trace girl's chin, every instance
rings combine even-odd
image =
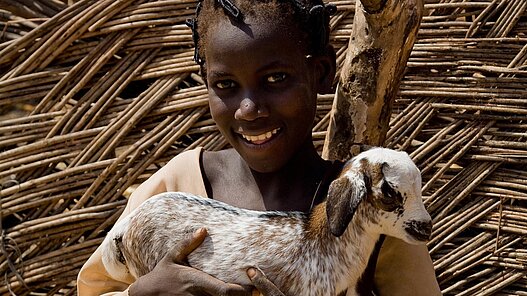
[[[288,146],[281,147],[287,143],[280,143],[280,141],[267,141],[261,144],[248,142],[243,140],[237,143],[238,147],[235,148],[252,170],[262,173],[267,173],[279,170],[284,165],[284,157],[287,153],[284,148]]]
[[[259,161],[257,160],[252,160],[246,161],[249,167],[254,171],[262,174],[271,173],[278,171],[282,168],[284,164],[280,161],[273,159],[272,160],[266,159],[267,160],[263,160]]]

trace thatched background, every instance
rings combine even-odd
[[[182,22],[193,14],[194,0],[99,0],[74,1],[58,0],[0,0],[0,191],[2,231],[0,261],[0,294],[27,295],[29,287],[34,294],[75,294],[75,275],[118,216],[133,185],[141,182],[176,154],[200,145],[210,149],[222,149],[226,144],[211,121],[207,108],[206,92],[193,61],[190,32]],[[446,295],[527,295],[527,0],[425,0],[425,15],[395,107],[386,146],[407,150],[422,170],[426,203],[435,221],[433,240],[429,244],[441,287]],[[332,20],[332,41],[342,62],[350,33],[354,10],[353,1],[336,1],[339,10]],[[314,132],[318,147],[323,143],[332,96],[320,97],[318,119]]]

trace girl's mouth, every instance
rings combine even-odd
[[[251,135],[241,134],[242,138],[251,143],[256,145],[260,145],[266,142],[279,132],[280,128],[276,128],[276,129],[257,135]]]

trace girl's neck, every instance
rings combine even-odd
[[[312,144],[303,147],[301,152],[296,154],[286,165],[279,170],[268,173],[264,173],[253,171],[235,150],[231,149],[214,152],[204,152],[202,162],[205,183],[209,197],[222,201],[237,207],[256,210],[268,210],[309,211],[318,188],[319,194],[314,204],[321,202],[327,190],[327,186],[319,186],[326,173],[330,171],[331,163],[323,160],[318,154]],[[325,183],[329,182],[332,176],[328,176]]]
[[[264,204],[268,210],[293,210],[308,211],[315,197],[326,172],[330,168],[330,163],[322,159],[317,152],[311,142],[298,153],[283,167],[277,171],[269,173],[262,173],[251,170],[253,178],[261,193]],[[321,201],[317,199],[317,203]]]

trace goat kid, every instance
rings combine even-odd
[[[236,208],[218,201],[183,193],[163,193],[149,199],[113,227],[102,244],[103,263],[110,274],[117,279],[124,279],[128,273],[137,278],[151,271],[173,246],[199,227],[205,227],[210,234],[200,246],[188,256],[189,265],[226,282],[251,285],[245,271],[250,267],[258,267],[285,295],[336,295],[347,289],[347,295],[357,295],[356,285],[381,234],[393,236],[411,244],[423,244],[428,240],[431,232],[431,219],[422,202],[420,172],[406,153],[382,148],[374,148],[360,154],[346,163],[339,177],[330,184],[327,200],[314,208],[311,213],[293,212],[261,212]]]

